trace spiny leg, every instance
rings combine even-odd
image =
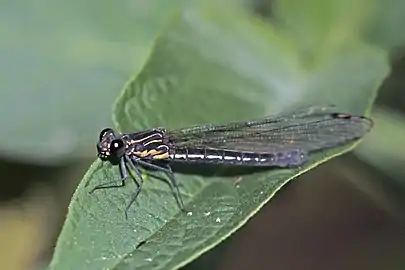
[[[121,177],[121,179],[119,180],[115,180],[103,183],[98,185],[92,189],[89,193],[91,194],[96,190],[100,189],[117,188],[125,186],[125,180],[128,176],[127,169],[126,171],[125,164],[125,160],[122,158],[120,161],[119,165],[119,169]]]
[[[126,157],[127,162],[126,162],[132,171],[134,171],[138,178],[139,178],[139,183],[136,178],[131,175],[131,177],[134,181],[137,186],[137,188],[135,192],[132,196],[130,201],[127,206],[125,210],[125,215],[127,220],[128,218],[128,212],[133,203],[134,203],[142,188],[143,182],[143,178],[141,173],[134,163],[136,163],[136,160],[132,160],[132,159],[126,156],[125,159]]]
[[[160,171],[165,172],[169,177],[170,181],[174,187],[175,187],[177,196],[176,197],[178,200],[178,202],[182,211],[185,211],[185,209],[182,197],[180,192],[178,183],[170,166],[167,163],[166,167],[164,167],[149,163],[141,160],[137,160],[136,162],[143,166],[147,167]]]

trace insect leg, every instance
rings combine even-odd
[[[139,180],[139,181],[134,177],[131,174],[131,177],[134,181],[137,186],[137,188],[135,192],[132,196],[130,201],[127,206],[125,210],[125,215],[127,220],[128,218],[128,212],[130,208],[135,201],[139,194],[142,188],[143,182],[143,178],[141,173],[137,167],[136,166],[137,162],[138,164],[138,160],[129,158],[130,157],[125,156],[125,158],[127,162],[126,163],[131,170],[134,171]]]
[[[128,174],[125,165],[125,161],[123,157],[120,161],[119,166],[119,167],[121,178],[120,180],[116,180],[107,182],[100,184],[95,187],[89,192],[90,194],[94,192],[95,190],[112,188],[116,188],[125,186],[125,181],[128,176]]]
[[[141,160],[137,160],[137,161],[140,165],[166,173],[169,177],[171,184],[175,187],[176,191],[176,198],[182,211],[185,211],[185,209],[182,197],[180,192],[178,183],[170,166],[170,165],[167,164],[165,167],[156,165],[151,163],[146,162]]]
[[[179,185],[177,179],[176,179],[172,170],[169,164],[166,164],[167,172],[166,172],[169,177],[170,180],[172,184],[175,188],[176,190],[177,196],[179,200],[180,207],[182,211],[185,211],[184,203],[179,189]]]

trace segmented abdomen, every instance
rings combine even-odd
[[[228,150],[203,148],[177,148],[175,149],[171,149],[170,154],[170,159],[174,161],[218,164],[242,165],[249,166],[271,166],[280,167],[297,166],[302,164],[306,161],[307,155],[306,153],[299,149],[293,150],[284,150],[272,153],[263,153],[241,152]]]

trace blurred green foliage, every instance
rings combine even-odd
[[[38,1],[34,3],[23,1],[1,1],[0,29],[1,41],[0,47],[1,67],[0,79],[2,86],[0,93],[0,120],[2,124],[0,154],[5,157],[14,158],[36,164],[58,164],[80,158],[93,156],[94,138],[101,127],[111,125],[111,107],[125,81],[142,67],[156,36],[184,1],[114,1],[60,1]]]

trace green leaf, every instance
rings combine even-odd
[[[374,10],[375,0],[356,0],[358,1],[344,0],[339,1],[331,0],[305,0],[305,2],[290,0],[279,0],[274,2],[275,22],[289,35],[298,43],[302,51],[310,57],[314,56],[320,58],[323,54],[327,54],[346,43],[348,39],[356,39],[365,29],[371,22],[374,17],[370,15]]]
[[[369,1],[368,5],[372,5],[374,8],[374,19],[368,29],[367,33],[371,40],[380,46],[388,50],[397,49],[403,47],[405,43],[405,34],[403,30],[405,26],[405,20],[403,19],[403,15],[405,12],[405,1],[399,0],[372,0],[374,1]]]
[[[21,159],[36,164],[62,163],[69,159],[94,155],[94,138],[101,127],[110,125],[111,108],[121,87],[134,71],[139,71],[147,57],[155,38],[171,16],[183,1],[148,1],[148,6],[142,1],[116,1],[112,2],[92,0],[84,2],[76,0],[68,1],[57,1],[38,0],[33,4],[22,1],[2,1],[0,21],[0,86],[0,118],[2,129],[0,136],[0,151],[2,156]]]
[[[213,7],[204,9],[186,9],[156,42],[153,52],[143,70],[128,83],[114,107],[114,121],[120,131],[136,131],[162,125],[170,129],[194,124],[215,123],[246,120],[299,106],[336,104],[344,112],[362,113],[370,109],[376,95],[376,90],[388,72],[386,53],[364,43],[357,38],[350,39],[320,56],[314,55],[315,61],[308,64],[293,40],[282,30],[248,15],[241,10],[229,8],[226,13]],[[51,268],[60,269],[177,269],[219,243],[244,224],[290,180],[333,157],[352,149],[356,143],[351,144],[314,155],[306,166],[292,169],[276,169],[226,177],[218,170],[213,176],[205,176],[208,172],[203,171],[190,174],[176,173],[188,213],[181,212],[171,191],[167,184],[152,177],[148,178],[141,193],[129,213],[129,220],[125,220],[124,211],[136,187],[130,180],[124,188],[105,190],[88,195],[91,188],[109,179],[119,178],[118,171],[96,160],[77,189],[69,208],[69,214],[57,244]]]
[[[375,127],[372,133],[365,139],[363,144],[358,148],[356,149],[356,153],[361,159],[395,179],[403,186],[405,186],[405,169],[403,165],[405,162],[405,121],[404,117],[397,113],[384,109],[380,109],[373,110],[372,118],[374,119]]]
[[[304,0],[306,2],[290,0],[273,1],[274,20],[280,27],[298,43],[302,51],[310,58],[312,54],[321,55],[346,42],[348,38],[355,38],[359,35],[364,35],[371,41],[387,50],[397,49],[405,44],[405,38],[403,14],[405,13],[405,2],[401,0],[356,0],[358,1],[344,0],[339,1],[331,0]]]

